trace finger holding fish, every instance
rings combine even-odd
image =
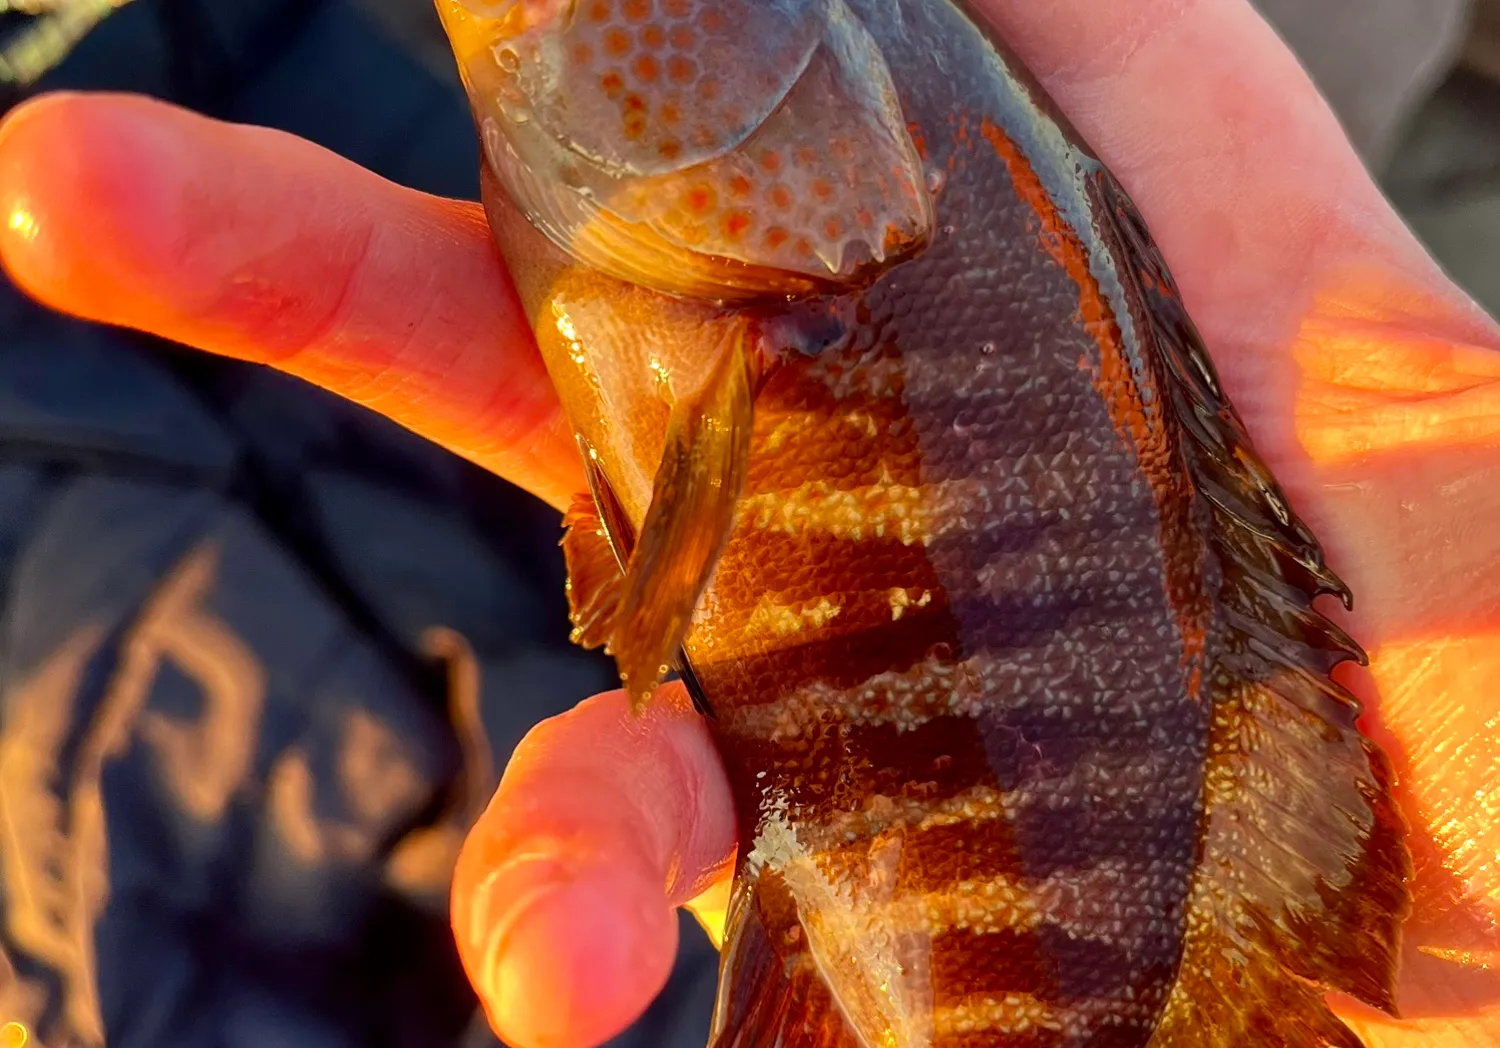
[[[215,353],[271,365],[376,410],[563,509],[582,480],[572,438],[479,208],[398,187],[307,141],[270,129],[225,124],[153,99],[111,94],[56,94],[21,105],[0,122],[0,263],[22,289],[53,308],[91,320],[133,328]]]
[[[674,907],[690,903],[722,879],[735,847],[735,823],[723,771],[711,740],[679,685],[669,685],[642,716],[632,713],[625,692],[600,695],[537,727],[520,743],[493,801],[466,841],[453,883],[453,924],[461,956],[497,1031],[511,1044],[533,1048],[596,1045],[628,1026],[664,984],[672,966],[678,936]]]

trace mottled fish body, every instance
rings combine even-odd
[[[1308,1048],[1359,1043],[1322,1002],[1335,989],[1389,1010],[1409,863],[1383,757],[1355,728],[1358,705],[1329,675],[1359,648],[1311,606],[1318,595],[1349,596],[1259,457],[1224,393],[1160,255],[1126,194],[975,12],[952,0],[439,0],[486,144],[486,204],[589,465],[592,490],[569,514],[568,563],[579,640],[610,645],[634,694],[645,696],[669,663],[682,669],[710,722],[734,790],[744,840],[726,938],[713,1048]]]

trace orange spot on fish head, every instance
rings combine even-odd
[[[727,239],[734,241],[741,240],[752,224],[751,216],[745,211],[736,210],[727,215],[724,222],[724,233]]]
[[[618,27],[613,27],[604,33],[604,45],[606,53],[615,58],[621,58],[629,54],[633,46],[631,35],[625,30]]]
[[[908,133],[918,154],[919,159],[926,161],[929,156],[927,143],[920,126],[915,123],[908,123]]]
[[[702,214],[714,209],[717,203],[717,195],[712,186],[703,183],[699,183],[689,187],[684,196],[684,203],[693,213]]]
[[[672,55],[667,60],[666,68],[669,79],[676,84],[685,85],[695,80],[698,74],[697,64],[691,59],[681,55]]]
[[[644,83],[651,84],[656,82],[660,75],[660,67],[658,62],[652,55],[640,55],[634,62],[633,70],[637,79]]]

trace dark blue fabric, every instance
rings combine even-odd
[[[614,681],[609,664],[568,646],[556,515],[505,484],[375,416],[275,373],[46,313],[0,283],[0,1022],[23,1020],[47,1048],[108,1043],[116,1048],[492,1045],[457,963],[446,922],[446,862],[473,813],[463,804],[463,718],[450,664],[455,658],[479,674],[478,719],[498,767],[531,725]],[[393,179],[429,192],[473,198],[478,154],[463,99],[338,0],[137,0],[107,20],[42,87],[143,91],[222,118],[286,128]],[[694,1048],[703,1043],[712,993],[713,954],[688,922],[685,953],[668,993],[619,1045]]]

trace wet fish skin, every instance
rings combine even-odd
[[[1163,261],[1127,196],[982,20],[953,0],[848,0],[886,65],[925,171],[934,222],[917,250],[865,279],[783,299],[684,299],[615,280],[537,235],[490,181],[486,201],[597,483],[572,516],[574,582],[607,560],[593,516],[601,507],[622,563],[652,541],[672,420],[715,363],[744,357],[755,402],[736,508],[685,643],[686,661],[728,770],[745,839],[726,944],[713,1048],[1154,1048],[1358,1045],[1322,1002],[1323,987],[1390,1009],[1409,862],[1383,756],[1356,731],[1357,704],[1328,674],[1362,652],[1311,606],[1317,595],[1349,596],[1265,467],[1225,397]],[[594,584],[574,598],[606,638],[612,601]]]

